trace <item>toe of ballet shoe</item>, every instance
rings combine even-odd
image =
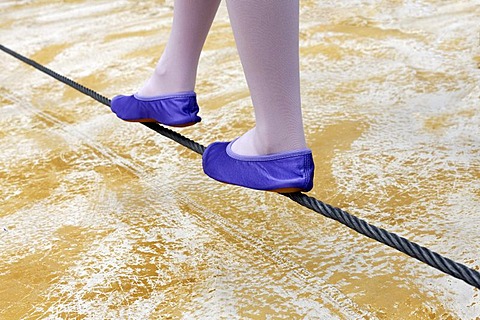
[[[128,96],[120,95],[116,95],[111,101],[111,110],[120,118],[124,120],[126,120],[128,117],[129,101],[129,97]]]
[[[111,102],[111,110],[121,119],[126,121],[141,122],[157,122],[166,125],[180,127],[189,125],[202,121],[198,115],[199,109],[194,92],[184,93],[145,98],[134,95],[127,96],[121,95],[114,97]]]
[[[216,142],[207,147],[202,157],[202,163],[204,172],[210,177],[218,181],[230,184],[237,185],[257,190],[274,191],[283,193],[301,191],[310,191],[313,187],[314,164],[312,156],[311,150],[307,149],[261,156],[244,156],[233,153],[231,146],[232,142]]]

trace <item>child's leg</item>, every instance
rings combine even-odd
[[[233,142],[217,142],[208,146],[202,156],[203,170],[208,176],[222,182],[254,189],[281,192],[309,191],[313,188],[314,166],[311,150],[306,148],[301,111],[299,69],[299,0],[226,0],[234,34],[255,110],[256,127]]]
[[[196,75],[198,63],[201,51],[215,15],[221,0],[175,0],[174,5],[174,15],[172,28],[170,36],[164,52],[157,65],[152,76],[150,78],[138,92],[138,95],[144,97],[154,96],[185,91],[193,91],[195,86]]]
[[[301,110],[299,67],[299,0],[227,0],[228,11],[238,50],[242,63],[255,111],[256,127],[251,130],[238,139],[232,146],[232,151],[242,155],[260,155],[306,148]]]

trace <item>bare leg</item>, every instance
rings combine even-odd
[[[243,155],[261,155],[301,149],[306,148],[301,111],[299,65],[299,0],[227,0],[228,11],[238,50],[242,63],[255,111],[256,126],[238,139],[232,146],[232,152]]]
[[[166,48],[157,65],[152,76],[150,78],[138,92],[138,96],[148,97],[185,91],[193,91],[195,86],[196,76],[198,63],[201,51],[219,5],[222,0],[175,0],[174,5],[174,18],[171,33]]]

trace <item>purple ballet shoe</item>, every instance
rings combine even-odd
[[[197,114],[199,111],[195,92],[190,91],[169,95],[165,95],[153,97],[140,97],[136,95],[126,96],[120,95],[113,98],[111,104],[111,110],[120,118],[126,121],[139,122],[157,122],[168,126],[183,127],[192,125],[202,120]]]
[[[260,156],[244,156],[233,153],[231,149],[233,142],[217,142],[208,146],[203,155],[202,162],[204,172],[210,177],[218,181],[226,183],[245,187],[258,190],[273,191],[283,193],[302,191],[310,191],[313,187],[314,164],[311,150],[307,149],[289,152]]]

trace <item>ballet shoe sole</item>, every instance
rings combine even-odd
[[[267,190],[265,191],[280,193],[292,193],[305,191],[303,189],[299,188],[280,188],[278,189],[271,190]]]
[[[157,120],[149,118],[144,118],[146,119],[127,120],[124,121],[131,122],[138,122],[153,123],[157,123],[162,124],[157,121]],[[188,123],[176,125],[168,125],[166,126],[175,127],[179,127],[179,128],[191,126],[197,123],[198,122],[190,122]]]
[[[273,192],[278,193],[292,193],[305,191],[304,189],[298,188],[282,188],[270,190],[262,190],[254,189],[242,186],[240,186],[246,188],[259,191]],[[218,180],[216,180],[224,184],[236,186],[238,186],[240,185],[237,185],[222,181]]]

